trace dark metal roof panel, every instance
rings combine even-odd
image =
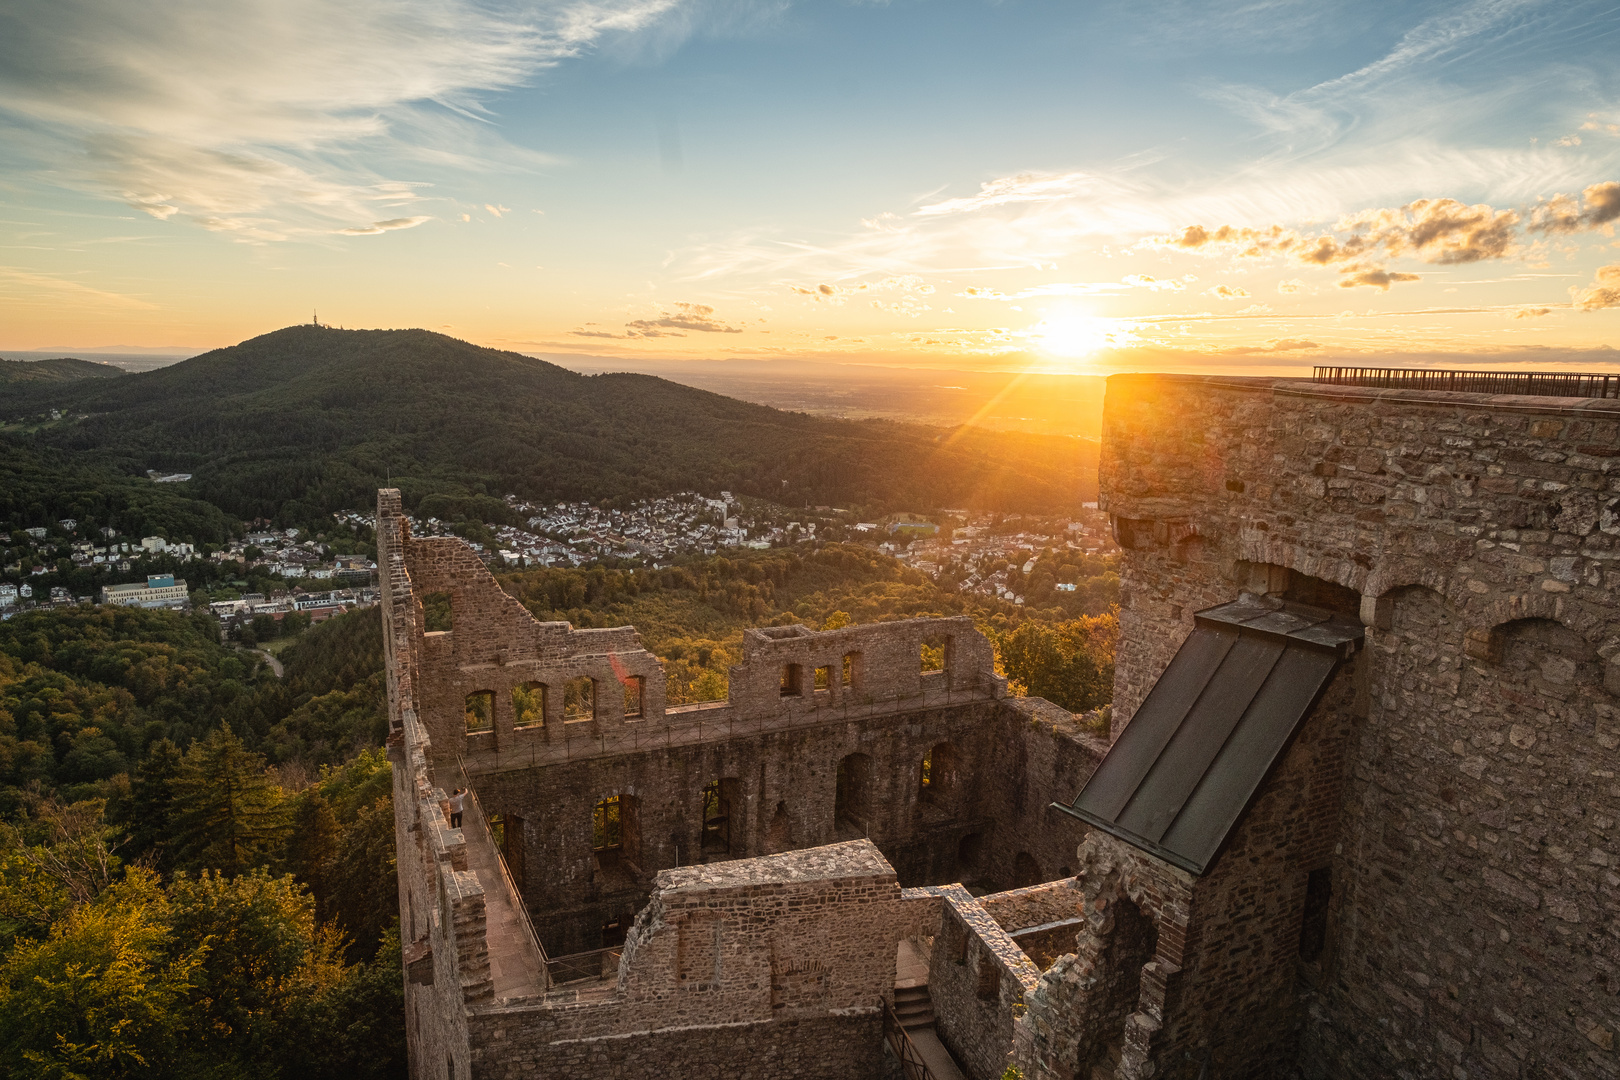
[[[1123,828],[1153,841],[1160,841],[1234,729],[1238,726],[1287,647],[1279,641],[1254,635],[1241,636],[1197,700],[1191,703],[1186,717],[1116,819]]]
[[[1363,637],[1360,623],[1323,610],[1245,595],[1236,601],[1196,614],[1195,628],[1071,807],[1059,807],[1195,873],[1203,873],[1214,860],[1267,775],[1343,659],[1355,651]]]
[[[1182,646],[1104,760],[1118,759],[1105,775],[1100,767],[1085,788],[1088,808],[1111,821],[1120,813],[1184,720],[1189,705],[1197,699],[1239,636],[1235,630],[1216,629],[1197,633]]]
[[[1193,862],[1208,867],[1268,773],[1286,748],[1299,724],[1330,679],[1339,662],[1333,654],[1300,648],[1286,648],[1245,717],[1225,742],[1161,841],[1167,849],[1185,853]]]

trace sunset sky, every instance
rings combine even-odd
[[[424,326],[484,344],[555,357],[819,359],[873,364],[1100,373],[1135,368],[1259,372],[1327,362],[1620,365],[1620,8],[1609,2],[1346,3],[1296,2],[813,2],[330,0],[10,0],[0,21],[0,348],[215,347],[311,318],[351,327]]]

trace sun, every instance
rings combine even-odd
[[[1110,321],[1082,313],[1062,313],[1049,316],[1031,330],[1031,334],[1043,351],[1055,356],[1072,359],[1088,357],[1100,350],[1114,345],[1117,334]]]

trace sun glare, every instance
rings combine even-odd
[[[1055,356],[1066,358],[1084,358],[1115,343],[1112,324],[1106,320],[1079,313],[1064,313],[1048,317],[1034,328],[1033,334],[1042,350]]]

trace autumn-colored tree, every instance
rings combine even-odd
[[[1030,695],[1043,697],[1068,710],[1081,713],[1112,701],[1115,645],[1119,631],[1116,614],[1084,617],[1055,625],[1026,620],[1011,632],[996,637],[998,659],[1005,675]]]
[[[200,940],[174,937],[167,923],[168,902],[154,874],[138,867],[94,902],[75,907],[54,924],[46,941],[18,943],[0,969],[0,1074],[62,1080],[106,1080],[173,1075],[182,1051],[181,1033],[188,1021],[184,1005],[208,945]]]

